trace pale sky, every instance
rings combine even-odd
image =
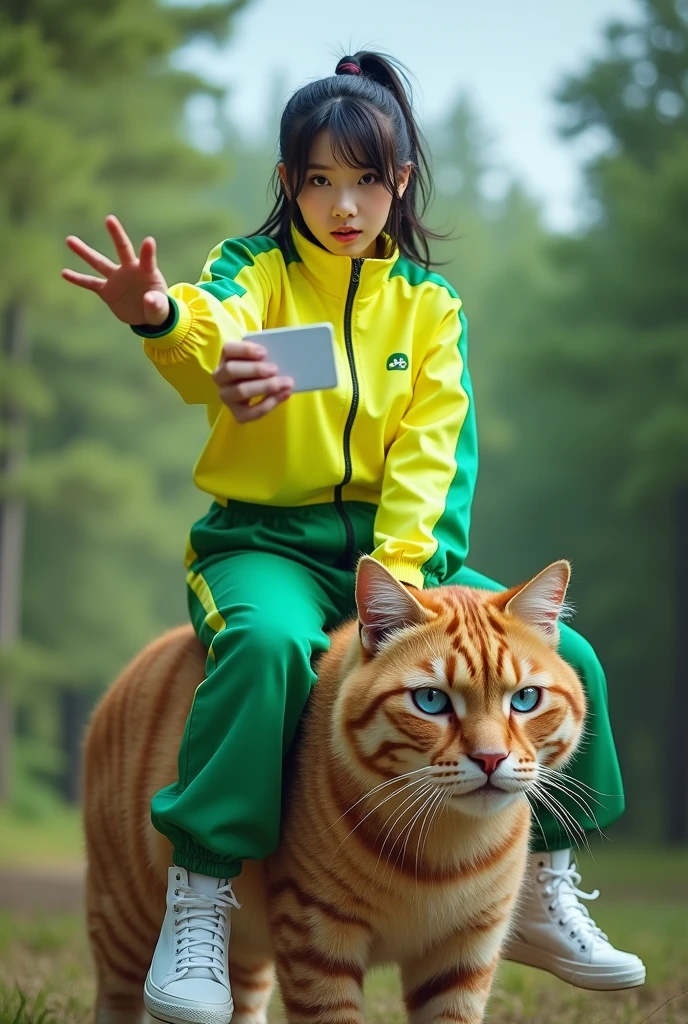
[[[414,78],[416,108],[422,122],[440,116],[461,91],[469,94],[494,138],[494,162],[513,172],[542,203],[545,222],[563,230],[574,225],[581,214],[579,166],[584,147],[559,140],[556,134],[557,111],[551,95],[565,73],[581,71],[591,57],[602,51],[601,28],[610,20],[640,21],[641,11],[639,0],[414,0],[254,0],[236,20],[234,36],[224,54],[200,46],[186,53],[182,59],[214,81],[229,86],[231,116],[248,134],[263,130],[269,94],[278,75],[283,75],[284,101],[295,88],[311,79],[332,74],[339,54],[375,47],[395,55],[410,69]]]

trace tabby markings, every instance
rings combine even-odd
[[[269,887],[269,893],[273,899],[290,892],[298,904],[303,907],[312,907],[320,911],[326,916],[340,923],[371,930],[370,924],[362,918],[344,912],[330,903],[303,891],[295,880],[289,879],[274,884]]]
[[[479,968],[471,968],[460,966],[454,967],[443,973],[427,980],[406,996],[405,1001],[410,1011],[418,1011],[434,998],[456,989],[460,989],[476,992],[484,988],[489,984],[498,961],[497,957],[492,963]]]

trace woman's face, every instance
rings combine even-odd
[[[317,241],[332,254],[354,257],[375,258],[377,251],[377,240],[387,221],[393,198],[374,169],[354,168],[339,163],[333,155],[329,130],[324,129],[316,135],[311,148],[305,184],[296,200],[306,225]],[[407,166],[398,176],[398,195],[402,196],[407,186],[411,168]],[[288,188],[284,164],[279,164],[279,171],[284,187]]]

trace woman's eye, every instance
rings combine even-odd
[[[379,180],[379,176],[373,172],[368,172],[361,177],[360,182],[365,185],[368,184],[372,184]]]
[[[312,184],[316,186],[320,186],[328,184],[328,180],[325,176],[321,175],[315,175],[310,179]]]
[[[521,712],[528,712],[533,710],[539,703],[541,695],[541,689],[533,687],[526,687],[514,694],[511,700],[511,708],[516,711]]]
[[[427,714],[436,715],[446,712],[450,706],[450,701],[447,694],[437,689],[429,688],[423,688],[412,691],[412,698],[415,705],[423,712]]]

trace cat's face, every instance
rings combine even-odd
[[[499,594],[455,586],[411,593],[374,559],[364,557],[358,565],[357,590],[361,642],[360,657],[346,670],[334,719],[349,765],[366,787],[403,775],[411,795],[420,787],[459,813],[483,817],[497,813],[527,792],[533,795],[548,779],[547,772],[564,764],[580,741],[586,702],[577,674],[556,654],[559,615],[562,609],[570,571],[567,562],[555,563],[524,586]]]

